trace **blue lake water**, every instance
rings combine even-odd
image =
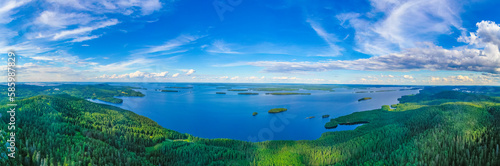
[[[371,87],[367,89],[345,88],[334,89],[335,92],[316,90],[300,90],[291,92],[310,93],[312,95],[265,95],[266,91],[252,91],[260,95],[238,95],[240,92],[217,89],[218,84],[150,84],[129,83],[113,85],[127,85],[136,87],[147,88],[147,90],[141,89],[136,90],[145,93],[146,97],[119,97],[125,101],[121,104],[107,104],[117,106],[147,117],[155,121],[160,125],[166,128],[204,138],[226,138],[257,142],[269,140],[311,140],[319,138],[324,132],[356,129],[357,125],[341,125],[334,129],[325,129],[324,125],[332,118],[350,114],[354,112],[377,109],[384,105],[396,104],[401,96],[419,93],[418,90],[411,90],[399,91],[405,87]],[[194,89],[172,89],[180,92],[159,92],[154,89],[169,89],[165,86],[192,86]],[[267,111],[273,108],[287,108],[288,111],[270,115]],[[397,91],[366,93],[354,93],[358,91],[376,91],[379,90],[395,90]],[[373,99],[359,102],[357,101],[362,97],[370,97]],[[237,84],[232,86],[233,89],[248,87]],[[214,94],[217,92],[226,92],[226,95]],[[257,116],[252,116],[252,112],[258,112]],[[326,114],[331,116],[328,118],[321,118]],[[105,103],[98,100],[91,100],[98,103]],[[305,119],[311,116],[316,116],[311,119]]]

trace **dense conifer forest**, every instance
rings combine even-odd
[[[399,99],[400,103],[390,106],[383,106],[379,109],[355,113],[332,119],[337,124],[350,124],[360,122],[369,122],[349,131],[326,132],[318,140],[290,141],[268,141],[255,143],[226,139],[205,139],[163,128],[153,121],[130,111],[107,105],[93,103],[84,99],[93,98],[114,102],[114,96],[142,96],[140,92],[132,91],[133,87],[119,87],[103,85],[61,85],[56,88],[24,85],[19,88],[18,109],[16,113],[16,148],[16,159],[7,157],[7,146],[0,146],[0,165],[145,165],[371,165],[499,165],[500,123],[500,99],[498,95],[499,89],[495,87],[478,87],[473,91],[457,90],[457,87],[427,87],[418,94],[405,96]],[[9,118],[4,100],[0,107],[1,119],[0,127],[3,138],[0,143],[6,145]]]

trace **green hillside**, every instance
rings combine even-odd
[[[226,139],[203,139],[163,128],[153,121],[130,111],[111,106],[93,103],[83,99],[88,92],[64,90],[72,94],[44,94],[38,90],[23,93],[36,95],[18,101],[16,142],[18,147],[16,159],[10,159],[3,153],[0,165],[161,165],[379,165],[499,165],[500,123],[500,103],[498,97],[481,94],[467,93],[429,88],[416,95],[405,96],[400,99],[400,103],[389,108],[360,112],[332,119],[341,125],[363,122],[361,126],[349,131],[326,132],[318,140],[290,141],[268,141],[255,143]],[[7,138],[7,126],[9,116],[2,116],[0,125],[1,135]],[[89,86],[96,91],[103,91],[111,87]],[[8,107],[2,106],[0,110],[1,115],[7,115]],[[0,152],[8,152],[5,146],[0,146]],[[122,92],[131,87],[120,87]],[[5,144],[5,138],[0,143]]]

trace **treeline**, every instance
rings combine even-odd
[[[125,96],[134,96],[141,97],[145,95],[133,89],[138,89],[137,87],[123,86],[113,86],[106,84],[84,85],[68,84],[64,84],[56,86],[38,86],[32,85],[20,84],[15,86],[16,92],[15,94],[17,99],[22,99],[39,95],[64,94],[68,94],[72,96],[87,99],[97,99],[108,102],[115,103],[122,103],[124,100],[114,97]],[[1,91],[0,94],[7,96],[7,88],[9,87],[5,86],[0,86]],[[8,99],[7,97],[2,99],[0,102],[5,103]]]

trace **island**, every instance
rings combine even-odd
[[[331,129],[335,128],[340,124],[338,122],[332,119],[332,120],[329,121],[331,122],[326,123],[324,127],[327,129]]]
[[[350,125],[363,124],[370,123],[367,121],[357,121],[353,122],[348,122],[338,123],[341,125]]]
[[[248,91],[248,89],[228,89],[228,91]]]
[[[294,88],[287,88],[281,87],[283,88],[255,88],[252,90],[259,91],[297,91],[300,89]]]
[[[370,97],[363,97],[365,98],[358,99],[358,102],[366,100],[373,99]]]
[[[231,89],[231,87],[216,87],[216,89]]]
[[[191,89],[194,87],[164,87],[167,88],[180,89]]]
[[[266,95],[311,95],[311,93],[266,93]]]
[[[388,92],[397,91],[395,90],[379,90],[377,91],[374,92]]]
[[[322,115],[322,118],[327,118],[331,115]]]
[[[216,94],[226,94],[226,92],[216,92]]]
[[[257,95],[260,93],[238,93],[238,95]]]
[[[178,92],[180,91],[174,90],[159,90],[162,92]]]
[[[259,113],[256,112],[252,112],[254,113],[251,115],[255,116]]]
[[[285,108],[274,108],[270,110],[269,109],[268,113],[278,113],[283,112],[288,110]]]

